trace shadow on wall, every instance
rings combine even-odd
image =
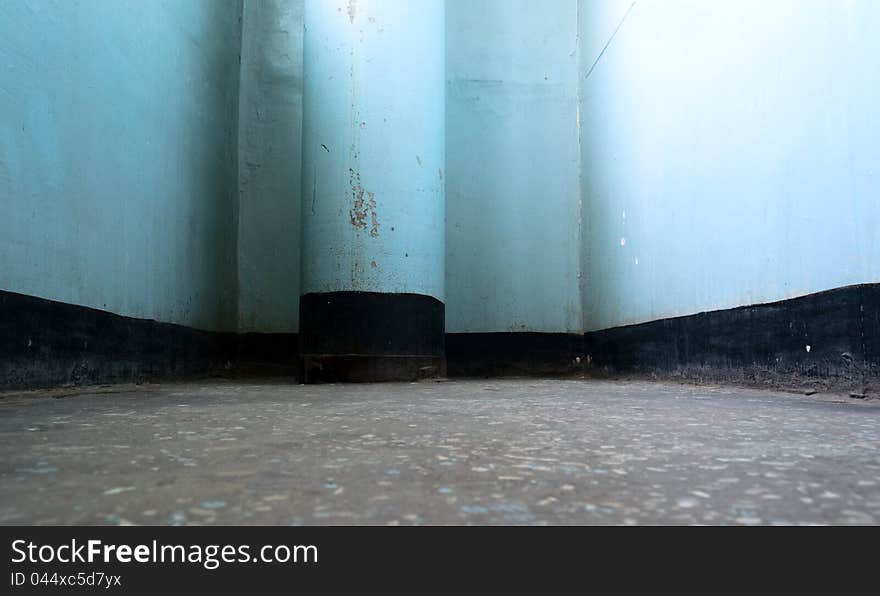
[[[303,79],[303,20],[304,0],[244,0],[239,135],[239,236],[238,240],[239,316],[239,332],[286,333],[297,331],[300,288],[301,166]]]

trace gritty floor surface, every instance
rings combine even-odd
[[[880,404],[725,387],[699,387],[657,383],[568,380],[495,380],[400,384],[303,386],[278,382],[217,382],[94,389],[72,395],[40,394],[0,398],[0,524],[10,524],[628,524],[874,524],[880,520]]]

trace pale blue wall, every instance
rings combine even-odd
[[[164,2],[157,0],[8,0],[0,4],[0,289],[113,311],[117,313],[210,329],[233,329],[236,322],[236,152],[240,2],[199,0]]]
[[[575,332],[581,331],[579,191],[578,180],[577,81],[578,75],[577,2],[573,0],[447,0],[447,331],[452,332],[500,332],[504,331]]]
[[[696,0],[446,0],[446,294],[448,331],[579,331],[790,297],[849,284],[880,281],[880,109],[880,4],[869,0],[731,0],[719,3]],[[240,125],[238,121],[239,2],[133,0],[19,1],[0,4],[0,288],[205,329],[296,331],[299,290],[302,74],[302,0],[248,0],[245,6]]]
[[[873,1],[643,0],[523,2],[450,0],[447,13],[447,288],[448,331],[567,331],[592,330],[702,311],[783,299],[850,284],[880,281],[880,184],[877,162],[880,157],[880,71],[871,58],[880,55],[880,5]]]
[[[587,72],[631,5],[631,0],[583,1],[581,8],[584,240],[586,330],[591,330],[673,316],[782,299],[851,284],[880,281],[880,20],[880,3],[870,0],[638,0],[588,80]]]
[[[303,68],[303,0],[244,0],[240,116],[240,196],[238,248],[239,252],[239,330],[247,332],[289,332],[298,330],[300,283],[300,261]]]

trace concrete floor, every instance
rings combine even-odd
[[[408,384],[299,386],[273,382],[224,382],[103,388],[65,396],[56,392],[0,399],[0,524],[606,524],[873,524],[880,520],[880,403],[739,389],[654,383],[565,380],[495,380]]]

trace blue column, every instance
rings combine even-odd
[[[303,291],[300,327],[307,379],[375,380],[437,374],[442,371],[444,342],[445,160],[445,2],[441,0],[306,0],[304,51],[303,244]]]

